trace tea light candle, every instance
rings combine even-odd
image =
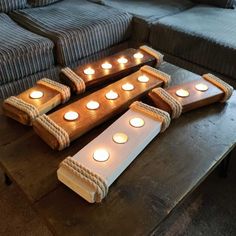
[[[133,56],[135,59],[141,59],[145,56],[140,52],[135,53]]]
[[[73,111],[70,111],[66,113],[65,112],[64,119],[68,121],[73,121],[77,119],[78,119],[79,115],[78,113]]]
[[[84,74],[88,75],[92,75],[95,74],[95,70],[89,67],[90,68],[87,68],[84,70]]]
[[[143,127],[145,123],[143,119],[139,118],[132,118],[129,122],[131,126],[136,127],[134,128],[139,128]]]
[[[39,91],[34,91],[30,93],[30,98],[34,99],[38,99],[43,97],[43,92]]]
[[[180,89],[176,91],[176,95],[180,97],[184,97],[182,98],[187,97],[190,95],[188,91],[184,89]]]
[[[207,91],[208,90],[208,86],[206,84],[200,83],[195,85],[196,90],[203,92]]]
[[[87,106],[87,108],[91,110],[95,110],[99,108],[99,106],[100,106],[98,102],[94,101],[89,101],[91,102],[88,102],[86,106]]]
[[[149,77],[146,76],[146,75],[142,75],[138,77],[138,81],[142,83],[147,83],[149,81]]]
[[[128,136],[124,133],[117,133],[113,135],[113,140],[115,143],[122,144],[126,143],[128,140]]]
[[[111,69],[112,67],[112,65],[110,63],[106,62],[104,63],[100,66],[104,69]]]
[[[106,98],[109,100],[114,100],[118,98],[118,94],[112,90],[111,90],[107,93],[106,94]]]
[[[122,57],[118,59],[118,63],[121,64],[125,64],[129,61],[127,60],[129,59]]]
[[[126,91],[130,91],[134,89],[134,85],[130,83],[125,83],[127,84],[122,85],[122,89]]]
[[[103,162],[108,160],[110,155],[109,154],[107,150],[103,149],[99,149],[95,151],[93,155],[94,160],[95,160],[99,162]]]

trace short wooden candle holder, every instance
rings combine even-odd
[[[70,87],[72,91],[78,94],[83,92],[85,89],[90,88],[94,86],[108,82],[114,81],[124,77],[136,71],[141,67],[145,65],[149,65],[152,66],[161,64],[163,60],[163,55],[157,51],[149,47],[144,45],[137,49],[130,48],[120,52],[116,54],[86,65],[80,66],[74,69],[66,68],[62,69],[60,74],[60,78],[62,82]]]
[[[111,185],[150,142],[153,138],[157,136],[159,132],[164,131],[169,126],[170,120],[169,114],[158,109],[139,102],[136,102],[131,105],[131,108],[109,127],[101,134],[72,157],[66,158],[61,164],[57,172],[58,179],[90,203],[101,202],[108,192],[108,189]]]
[[[169,76],[149,66],[144,66],[138,71],[110,85],[87,96],[53,113],[48,116],[44,115],[36,119],[33,124],[34,129],[41,138],[54,149],[61,150],[70,145],[70,142],[76,139],[85,133],[117,114],[125,111],[132,102],[147,94],[151,89],[168,83],[170,79]]]
[[[35,86],[25,91],[17,96],[10,97],[3,102],[3,110],[6,115],[11,118],[25,125],[31,125],[33,120],[42,114],[46,113],[60,104],[66,102],[70,97],[70,88],[57,82],[47,79],[42,79],[37,82]]]

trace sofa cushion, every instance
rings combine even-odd
[[[224,8],[233,8],[235,3],[235,0],[193,0],[194,2],[202,4],[207,4],[216,6]]]
[[[148,40],[150,29],[150,24],[155,21],[163,17],[170,15],[175,14],[193,6],[194,4],[189,0],[89,0],[97,3],[109,6],[128,12],[134,16],[133,21],[133,40],[138,41],[144,42]]]
[[[53,51],[53,44],[50,40],[30,32],[26,30],[19,26],[13,21],[5,14],[1,12],[0,17],[0,78],[0,84],[4,84],[20,79],[24,77],[49,68],[54,64]]]
[[[59,0],[28,0],[27,2],[33,7],[37,7],[49,5],[56,2],[61,1]]]
[[[7,13],[11,11],[16,9],[20,9],[25,8],[26,4],[26,0],[0,0],[0,12],[5,12]]]
[[[32,31],[50,38],[56,44],[56,57],[58,62],[62,65],[67,65],[76,61],[79,59],[87,56],[116,44],[126,39],[130,32],[132,16],[119,10],[85,1],[81,0],[67,0],[50,5],[46,7],[38,8],[26,9],[15,12],[11,15],[14,19]]]
[[[150,40],[151,45],[157,49],[169,54],[199,65],[222,74],[236,78],[236,9],[226,9],[201,5],[192,8],[181,13],[161,19],[158,22],[154,23],[151,29]]]

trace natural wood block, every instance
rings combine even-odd
[[[138,71],[110,85],[87,96],[47,116],[57,129],[63,129],[63,136],[65,132],[69,139],[68,143],[76,139],[90,130],[114,116],[126,110],[131,103],[145,95],[152,89],[163,85],[163,74],[160,72],[150,67],[145,66]],[[51,130],[44,126],[44,121],[36,119],[33,124],[34,129],[39,136],[54,149],[62,149],[69,145],[69,143],[61,147],[59,137],[52,133]],[[73,121],[69,121],[64,118],[65,114],[71,111],[78,113],[79,117]],[[87,108],[87,104],[91,101],[99,102],[99,108],[95,110],[91,110]],[[118,98],[114,100],[107,100],[106,95],[110,90],[118,94]],[[134,86],[133,90],[129,91],[122,90],[122,86],[128,83]],[[144,75],[148,77],[149,81],[145,83],[137,81],[139,77]],[[151,73],[146,72],[143,68],[147,68],[150,69]]]

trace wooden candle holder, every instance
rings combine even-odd
[[[136,71],[144,65],[148,65],[152,66],[161,64],[163,60],[163,55],[151,48],[147,46],[142,46],[138,49],[130,48],[113,55],[97,61],[93,63],[80,66],[74,69],[66,68],[62,69],[60,74],[60,78],[62,82],[70,87],[72,91],[78,94],[82,93],[86,88],[90,88],[94,86],[108,82],[114,81],[124,77]],[[90,68],[94,74],[85,74],[84,70]],[[120,58],[127,59],[127,62],[122,64],[118,62]],[[104,69],[103,67],[108,68]]]
[[[70,88],[57,82],[47,79],[42,79],[37,82],[35,86],[18,95],[19,96],[14,96],[10,97],[3,102],[3,110],[6,115],[11,118],[25,125],[31,125],[33,120],[39,116],[49,111],[60,104],[66,102],[70,97]]]
[[[162,72],[148,66],[144,66],[138,71],[110,85],[87,96],[53,113],[48,116],[44,115],[36,119],[33,124],[34,129],[41,138],[54,149],[61,150],[69,146],[70,142],[76,139],[85,133],[119,113],[125,111],[132,102],[147,94],[152,89],[156,87],[168,84],[170,77]],[[66,120],[65,117],[69,112],[73,112],[73,118],[76,120],[70,121]],[[107,94],[119,96],[115,99],[112,95],[113,99],[109,100]],[[88,105],[93,106],[100,106],[93,110],[87,108]],[[148,82],[139,82],[140,76],[142,79],[148,78]],[[124,87],[129,90],[124,91]]]
[[[58,179],[90,203],[101,202],[106,195],[110,186],[118,177],[131,163],[137,156],[150,142],[153,138],[157,136],[159,132],[164,131],[169,126],[170,122],[169,114],[158,109],[139,102],[136,102],[131,105],[130,109],[115,122],[96,138],[72,157],[68,157],[61,163],[57,173]]]
[[[165,90],[161,89],[155,89],[150,92],[149,96],[153,101],[156,107],[163,110],[168,112],[172,118],[178,118],[182,113],[217,102],[225,102],[231,96],[233,91],[233,87],[232,87],[212,74],[205,74],[201,79],[192,81],[184,84],[171,87]],[[182,91],[184,96],[188,94],[184,94],[186,91],[190,94],[185,97],[181,97],[176,94],[180,91],[180,96]]]

